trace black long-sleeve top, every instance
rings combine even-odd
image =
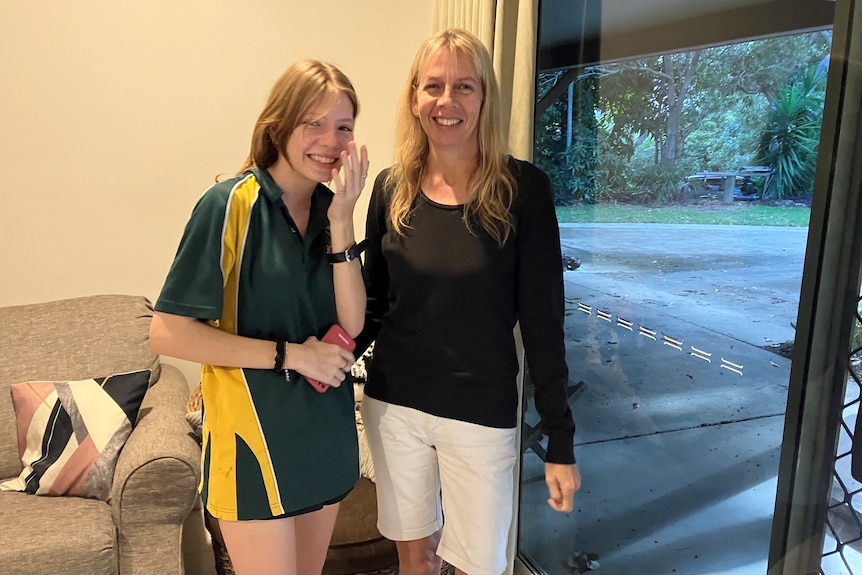
[[[471,234],[463,220],[463,206],[440,205],[419,193],[406,233],[401,235],[391,229],[388,213],[391,190],[384,188],[386,170],[377,177],[370,200],[366,236],[369,241],[365,259],[368,300],[365,330],[359,338],[359,350],[375,340],[373,359],[369,365],[365,393],[376,399],[419,410],[433,415],[499,428],[516,427],[518,402],[516,380],[518,365],[513,329],[519,322],[542,431],[548,436],[547,463],[573,463],[574,422],[566,399],[567,370],[563,332],[564,300],[560,238],[550,181],[542,171],[527,162],[511,159],[508,165],[516,180],[516,194],[512,209],[516,230],[502,247],[476,223]]]

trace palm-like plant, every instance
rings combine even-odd
[[[773,172],[765,184],[762,196],[766,199],[779,199],[801,195],[810,196],[812,191],[822,116],[823,90],[826,72],[822,65],[808,69],[799,81],[786,86],[771,102],[771,117],[759,140],[756,162],[772,168]]]

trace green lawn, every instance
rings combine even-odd
[[[655,207],[628,205],[597,204],[597,205],[560,206],[556,208],[559,223],[631,223],[698,224],[777,226],[805,227],[809,226],[810,209],[803,207],[791,207],[743,204],[723,205],[702,205]]]

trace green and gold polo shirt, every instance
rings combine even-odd
[[[313,191],[309,224],[304,238],[300,234],[281,198],[282,192],[265,169],[255,168],[239,176],[216,184],[205,192],[193,210],[155,309],[160,312],[198,318],[226,332],[259,339],[301,343],[311,336],[321,337],[337,319],[331,266],[324,258],[329,240],[327,213],[333,193],[321,184]],[[289,379],[276,371],[203,365],[201,379],[204,411],[201,496],[209,512],[216,517],[231,520],[263,519],[311,507],[349,493],[358,478],[358,455],[352,385],[348,384],[318,394],[301,376]]]

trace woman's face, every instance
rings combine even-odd
[[[429,61],[427,66],[421,71],[413,96],[413,114],[417,115],[429,141],[429,145],[440,149],[455,148],[475,148],[478,144],[478,128],[483,99],[482,84],[470,59],[465,55],[442,50]]]
[[[354,109],[349,99],[344,93],[340,93],[332,106],[327,108],[327,103],[320,101],[311,107],[309,111],[287,140],[285,149],[291,166],[296,175],[313,182],[325,182],[331,180],[331,170],[339,168],[341,151],[347,149],[348,143],[354,139]]]

